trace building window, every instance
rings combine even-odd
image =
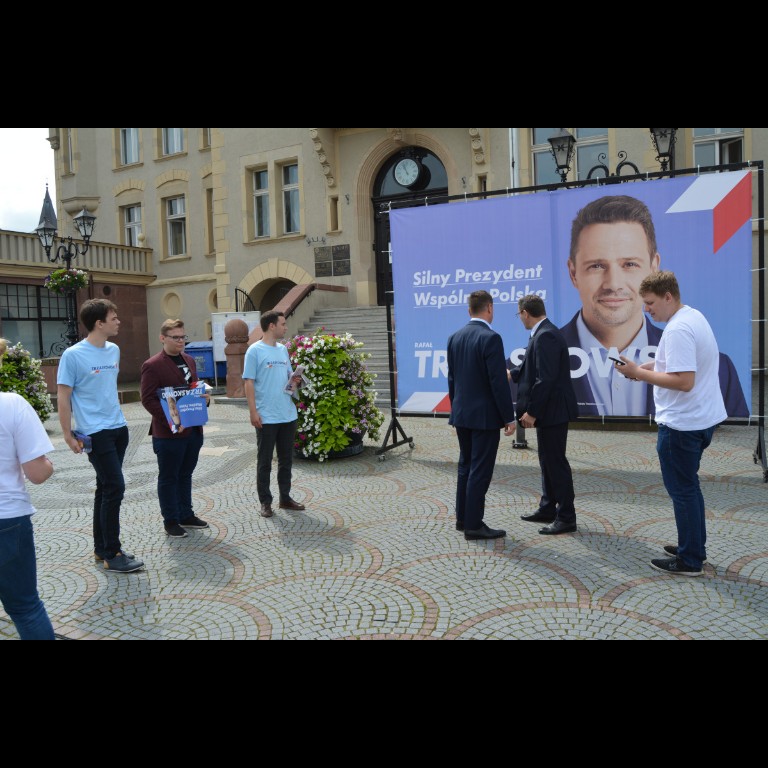
[[[283,208],[284,234],[292,234],[300,232],[299,184],[299,169],[298,164],[284,165],[282,169],[283,181]]]
[[[184,152],[184,128],[162,128],[163,155],[166,156]]]
[[[26,285],[17,285],[2,283],[0,287],[0,316],[2,320],[3,336],[14,344],[18,342],[35,357],[43,358],[55,354],[61,354],[67,346],[63,339],[67,318],[65,297],[55,294],[42,286]]]
[[[201,149],[209,149],[211,146],[211,128],[202,128],[201,139]]]
[[[185,196],[170,198],[165,200],[165,205],[167,232],[168,255],[171,257],[186,255],[186,221]]]
[[[64,154],[64,172],[67,174],[74,174],[75,170],[74,165],[74,145],[73,128],[64,128],[64,140],[63,144]]]
[[[269,187],[269,175],[267,170],[258,170],[253,173],[254,197],[254,232],[256,238],[270,237],[270,224]]]
[[[138,205],[126,206],[121,208],[121,212],[123,221],[124,244],[131,247],[141,247],[139,239],[142,229],[142,208],[140,204]]]
[[[206,210],[206,220],[207,230],[206,235],[207,249],[207,253],[211,255],[215,254],[214,219],[214,204],[213,189],[210,188],[205,190]]]
[[[139,147],[139,128],[120,128],[120,139],[121,165],[128,165],[135,164],[140,162]]]
[[[601,154],[608,154],[608,128],[566,128],[573,134],[577,141],[571,172],[571,178],[586,179],[590,170],[601,161],[597,158]],[[556,166],[548,139],[560,129],[554,128],[532,128],[532,164],[534,175],[534,185],[541,185],[561,183],[561,179]]]
[[[693,128],[694,167],[708,166],[743,162],[744,155],[743,142],[744,128]]]

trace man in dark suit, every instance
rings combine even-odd
[[[513,404],[507,380],[505,358],[501,336],[491,329],[494,313],[493,299],[486,290],[472,292],[469,298],[470,323],[449,337],[447,348],[448,380],[451,409],[449,424],[455,427],[460,447],[456,502],[456,530],[464,531],[465,539],[474,540],[503,538],[507,531],[489,528],[484,522],[485,498],[492,479],[502,427],[507,437],[513,435],[516,428]]]
[[[526,521],[550,523],[538,531],[544,535],[556,535],[575,532],[577,528],[575,505],[575,494],[571,468],[566,456],[569,422],[578,418],[578,406],[571,381],[568,346],[561,331],[547,318],[543,300],[534,294],[520,298],[518,316],[531,335],[522,364],[511,369],[512,380],[517,384],[517,419],[525,429],[536,427],[543,493],[537,512],[520,518]]]
[[[145,408],[153,417],[149,431],[158,463],[158,497],[166,535],[173,538],[184,538],[188,536],[186,529],[207,529],[210,525],[195,515],[192,505],[192,475],[197,463],[204,440],[202,426],[180,427],[176,433],[172,432],[158,396],[158,389],[166,387],[185,387],[197,382],[196,366],[193,358],[184,352],[186,339],[183,321],[169,319],[163,323],[160,333],[161,351],[144,362],[141,369],[141,401]],[[210,397],[205,394],[206,404],[210,403]]]

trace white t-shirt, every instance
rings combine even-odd
[[[654,386],[654,397],[656,408],[656,422],[679,431],[690,431],[707,429],[724,421],[727,415],[719,382],[719,349],[713,332],[708,322],[700,311],[684,305],[670,320],[663,332],[658,348],[655,363],[655,371],[671,373],[695,372],[695,385],[689,393]]]
[[[120,349],[113,343],[107,341],[104,347],[97,347],[83,340],[64,351],[59,363],[57,383],[72,388],[71,403],[75,424],[78,430],[90,435],[106,429],[117,429],[126,425],[126,421],[120,407],[117,386],[120,357]]]
[[[16,393],[0,393],[0,520],[32,515],[35,511],[26,488],[25,479],[21,465],[46,454],[54,449],[41,421],[33,408],[26,400]]]

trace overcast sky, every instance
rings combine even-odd
[[[54,165],[54,153],[47,140],[49,128],[0,128],[0,229],[22,232],[32,232],[38,225],[47,183],[55,210],[56,204]]]

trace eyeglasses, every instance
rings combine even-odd
[[[169,336],[165,337],[168,338],[172,340],[177,342],[182,341],[188,341],[188,337],[189,336],[186,335],[182,336]]]

